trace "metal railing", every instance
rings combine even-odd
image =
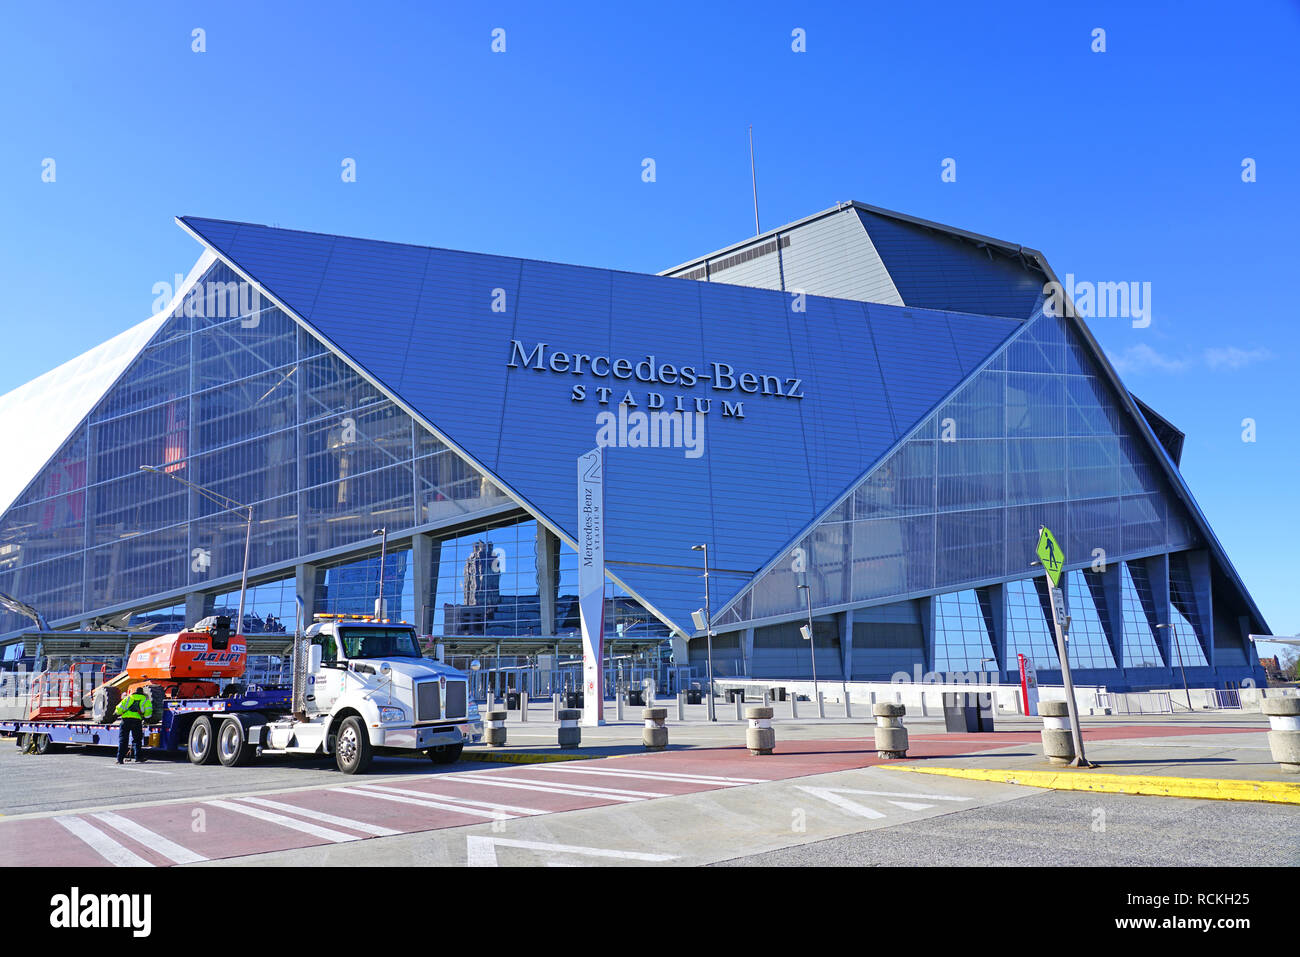
[[[1102,707],[1109,707],[1113,715],[1173,714],[1174,708],[1170,693],[1164,692],[1110,692],[1097,696]]]

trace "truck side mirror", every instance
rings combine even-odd
[[[310,648],[310,671],[313,673],[320,671],[323,658],[323,649],[321,645],[317,644],[312,644]]]

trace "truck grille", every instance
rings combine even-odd
[[[467,684],[463,681],[449,680],[446,685],[446,718],[451,719],[460,719],[465,717],[467,713]]]
[[[423,722],[439,720],[443,717],[442,712],[438,679],[419,681],[416,686],[416,722]]]

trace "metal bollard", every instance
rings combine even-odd
[[[771,720],[774,713],[772,708],[760,706],[750,706],[745,709],[745,717],[749,722],[749,726],[746,731],[746,746],[752,755],[769,755],[773,753],[775,742],[775,732],[771,725]]]
[[[558,721],[561,708],[561,693],[553,693],[552,697],[553,711],[553,720]]]
[[[794,720],[798,718],[798,693],[792,690],[789,694],[791,705],[791,716]]]
[[[1262,712],[1269,717],[1271,729],[1267,735],[1273,760],[1279,763],[1283,772],[1300,773],[1300,698],[1292,697],[1274,697],[1261,700]]]
[[[874,745],[879,757],[884,758],[904,758],[909,745],[908,731],[902,725],[901,717],[907,712],[905,706],[899,703],[882,702],[873,705],[873,712],[876,718],[876,724]]]
[[[558,730],[558,744],[561,749],[575,748],[580,746],[581,736],[581,729],[579,723],[582,716],[582,709],[565,709],[559,711],[560,726]]]
[[[677,705],[678,721],[685,721],[686,693],[680,690],[677,695]]]
[[[850,696],[846,690],[844,698],[845,719],[852,719],[851,702]]]
[[[624,718],[624,705],[626,694],[622,692],[616,693],[616,720],[621,722]]]
[[[736,716],[736,720],[743,720],[743,711],[744,705],[743,698],[739,695],[735,695],[734,699]]]
[[[825,718],[824,693],[818,691],[816,696],[817,710],[819,718]]]
[[[644,748],[648,751],[661,751],[667,748],[668,740],[668,732],[666,726],[667,708],[646,708],[641,711],[644,722],[643,737]]]
[[[766,688],[763,690],[762,706],[767,707],[771,706],[771,690]]]
[[[1053,765],[1065,766],[1075,759],[1075,750],[1072,736],[1067,701],[1061,701],[1040,701],[1038,706],[1039,714],[1043,719],[1043,728],[1041,732],[1044,754]]]
[[[492,708],[487,711],[485,717],[485,726],[486,744],[495,747],[500,747],[506,744],[507,734],[506,725],[507,711],[503,708]]]
[[[526,723],[528,719],[528,714],[529,696],[527,692],[520,692],[520,715],[519,719],[521,723]]]

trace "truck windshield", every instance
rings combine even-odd
[[[413,633],[407,629],[345,628],[341,630],[341,639],[346,656],[350,659],[403,657],[408,658],[421,658],[422,654]]]

